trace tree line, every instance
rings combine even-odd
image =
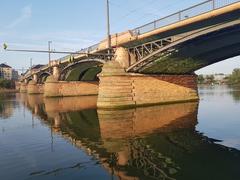
[[[235,68],[231,74],[227,76],[222,79],[221,83],[232,85],[240,85],[240,68],[236,68],[236,70]],[[201,84],[211,84],[218,83],[220,82],[216,80],[214,75],[205,75],[207,76],[202,75],[198,75],[198,83]]]
[[[232,73],[228,78],[228,84],[235,85],[235,84],[240,85],[240,68],[236,68],[238,69],[234,69]]]
[[[2,78],[0,78],[0,88],[10,89],[14,89],[15,87],[15,82],[11,80],[7,80]]]

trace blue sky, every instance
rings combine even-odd
[[[106,34],[105,7],[105,0],[43,0],[39,1],[29,0],[8,0],[1,2],[0,11],[0,42],[2,45],[5,41],[9,46],[9,48],[28,49],[38,49],[47,50],[47,41],[52,40],[52,48],[56,50],[62,50],[75,51],[93,44],[105,38]],[[111,28],[112,33],[119,32],[134,28],[177,11],[198,3],[203,2],[203,0],[115,0],[110,0]],[[4,52],[1,48],[0,53],[0,63],[5,62],[17,69],[28,68],[31,57],[33,60],[33,64],[46,64],[48,61],[48,54]],[[198,71],[197,73],[230,73],[235,68],[240,66],[240,56],[221,62]],[[52,55],[52,58],[55,59],[65,55]]]

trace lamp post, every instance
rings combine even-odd
[[[111,47],[111,42],[110,27],[110,19],[109,15],[110,17],[109,8],[109,0],[106,0],[106,6],[107,14],[106,12],[107,22],[107,42],[108,54],[112,53],[111,52],[111,49],[110,51]]]
[[[32,58],[30,58],[30,70],[32,67]]]
[[[48,41],[48,45],[49,59],[49,64],[51,60],[51,45],[52,41]]]

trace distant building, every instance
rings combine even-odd
[[[4,79],[11,80],[12,78],[12,67],[11,67],[7,65],[2,63],[3,64],[0,64],[1,77]]]
[[[10,66],[3,63],[1,64],[0,65],[0,78],[2,78],[8,80],[18,80],[18,72],[15,70]]]
[[[226,83],[227,79],[229,75],[220,73],[218,74],[212,74],[206,75],[202,75],[203,79],[204,79],[202,83],[206,83],[207,84],[211,83],[222,84]]]
[[[223,82],[226,78],[227,77],[230,75],[222,74],[214,74],[214,80],[218,82]]]

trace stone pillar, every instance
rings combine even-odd
[[[32,80],[28,83],[27,88],[27,93],[30,94],[43,94],[44,92],[44,87],[43,89],[44,85],[42,84],[36,84],[38,83],[34,80]]]
[[[58,97],[62,96],[59,91],[60,87],[59,86],[59,82],[54,75],[50,75],[52,76],[48,76],[45,82],[44,92],[44,96],[47,97]]]
[[[26,93],[27,91],[27,83],[23,82],[21,82],[20,85],[20,92],[22,93]]]
[[[97,106],[101,108],[116,108],[129,107],[133,107],[136,105],[133,99],[133,83],[132,79],[128,78],[128,75],[118,61],[110,61],[106,63],[105,63],[99,76],[100,80],[98,97]]]
[[[128,49],[126,49],[122,47],[118,47],[116,50],[115,55],[115,61],[119,62],[119,63],[122,67],[127,68],[128,68],[130,64],[129,60],[130,62],[129,54],[127,50]]]
[[[59,68],[58,66],[54,66],[53,69],[53,75],[56,80],[58,80],[60,75]]]
[[[126,73],[123,68],[117,61],[111,61],[105,64],[104,64],[102,72],[99,76],[100,80],[99,88],[99,92],[97,106],[100,108],[125,108],[137,106],[142,106],[158,104],[164,104],[181,102],[196,101],[198,100],[197,83],[197,75],[147,75],[130,73]]]
[[[38,77],[37,74],[35,74],[33,75],[33,79],[36,83],[38,81]]]

